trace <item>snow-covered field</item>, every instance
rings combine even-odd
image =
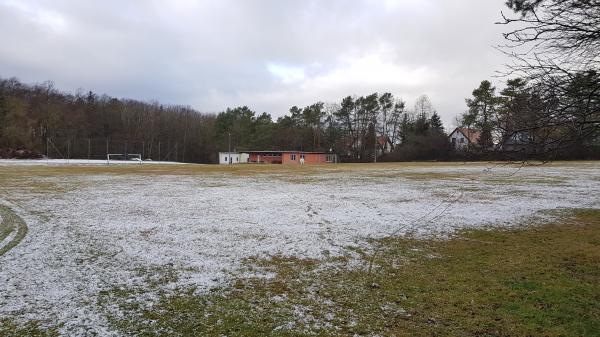
[[[312,169],[291,169],[220,168],[180,170],[148,173],[142,168],[129,168],[121,173],[99,169],[84,171],[27,166],[0,166],[0,204],[8,206],[24,219],[30,231],[21,243],[0,257],[0,316],[16,320],[39,319],[64,324],[62,331],[67,335],[82,335],[89,331],[104,335],[119,334],[110,330],[105,314],[110,308],[99,306],[97,299],[100,292],[118,287],[143,287],[152,281],[152,276],[166,269],[176,272],[179,278],[159,284],[163,290],[197,285],[200,291],[224,284],[237,272],[246,257],[280,254],[319,258],[326,254],[347,254],[349,246],[367,247],[366,239],[389,235],[444,236],[462,228],[489,226],[514,226],[529,224],[550,213],[544,211],[565,208],[600,208],[600,163],[572,163],[518,168],[483,164],[423,165],[342,165]],[[147,297],[150,302],[154,294],[148,289]]]

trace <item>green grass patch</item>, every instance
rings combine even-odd
[[[60,336],[56,328],[46,328],[42,327],[41,323],[37,321],[29,321],[25,323],[17,323],[11,320],[4,318],[0,318],[0,336],[7,337],[51,337]]]
[[[1,219],[0,226],[0,243],[3,243],[0,246],[0,256],[1,256],[13,248],[22,241],[22,239],[27,235],[28,228],[24,221],[8,207],[0,205],[0,215]],[[13,232],[17,232],[15,234],[9,242],[3,242],[6,238],[10,236]]]
[[[476,230],[464,232],[454,239],[445,241],[392,238],[376,241],[382,248],[375,258],[372,273],[367,272],[366,261],[358,265],[349,257],[309,260],[275,255],[269,259],[249,259],[247,265],[265,272],[272,273],[273,277],[250,277],[237,279],[228,287],[200,294],[191,289],[162,294],[158,302],[151,306],[135,304],[133,293],[125,291],[121,307],[124,316],[111,316],[114,327],[127,334],[142,336],[223,336],[342,336],[355,335],[416,336],[595,336],[600,329],[600,210],[575,210],[556,223],[516,230]]]

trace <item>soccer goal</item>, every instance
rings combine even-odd
[[[141,154],[134,154],[129,153],[125,154],[107,154],[107,164],[111,164],[111,160],[116,161],[122,162],[123,161],[133,161],[138,162],[141,164],[143,163]]]

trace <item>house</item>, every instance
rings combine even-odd
[[[451,143],[453,148],[457,150],[466,150],[474,146],[478,146],[478,142],[481,135],[479,131],[469,128],[459,127],[454,130],[449,136]]]
[[[388,137],[386,136],[379,136],[377,139],[378,147],[377,151],[378,155],[382,155],[384,153],[390,153],[393,149],[393,147]]]
[[[318,164],[337,163],[337,155],[332,153],[324,152],[289,151],[248,151],[244,154],[248,154],[248,160],[250,163],[281,164]]]
[[[535,143],[534,135],[528,131],[517,131],[519,132],[514,132],[507,137],[502,144],[502,148],[504,151],[515,152],[521,152],[532,151]]]
[[[249,156],[247,153],[229,152],[219,152],[219,164],[234,164],[247,163],[248,161]]]

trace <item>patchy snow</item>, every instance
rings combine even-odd
[[[327,255],[345,254],[347,246],[367,246],[366,239],[394,234],[420,237],[446,235],[462,228],[489,226],[513,226],[529,222],[543,210],[580,207],[600,207],[600,171],[599,164],[579,164],[565,167],[551,166],[526,167],[515,173],[515,168],[465,165],[387,168],[383,169],[324,171],[304,177],[278,171],[247,176],[222,174],[174,175],[102,175],[28,176],[25,180],[0,189],[0,202],[11,206],[29,225],[29,233],[19,245],[0,258],[0,317],[8,315],[24,319],[49,319],[56,323],[64,323],[63,332],[69,335],[82,335],[93,332],[102,335],[118,334],[109,330],[104,314],[96,301],[99,292],[116,286],[133,287],[147,285],[148,278],[166,269],[175,270],[180,278],[162,285],[163,290],[193,285],[202,290],[225,283],[248,256],[278,254],[317,258]],[[61,193],[39,193],[33,188],[37,184],[67,186]],[[148,301],[156,295],[148,291]]]

